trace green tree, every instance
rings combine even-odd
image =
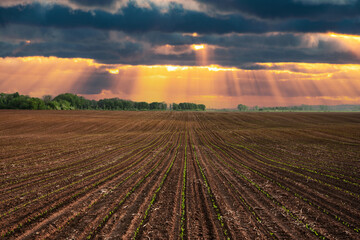
[[[247,111],[248,109],[249,108],[245,105],[241,104],[240,103],[237,107],[239,111]]]
[[[204,111],[205,111],[206,107],[204,104],[198,104],[197,107],[199,110]]]
[[[172,109],[176,111],[179,110],[179,105],[175,103],[172,104]]]
[[[52,99],[52,96],[50,95],[44,95],[42,98],[42,99],[47,106]]]

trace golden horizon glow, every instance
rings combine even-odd
[[[240,103],[251,106],[280,106],[302,104],[359,104],[360,88],[360,64],[295,63],[291,62],[275,63],[258,63],[257,65],[265,67],[257,70],[240,69],[233,67],[225,67],[217,65],[188,66],[172,65],[134,65],[106,64],[98,63],[91,59],[45,57],[17,57],[0,58],[0,92],[17,92],[36,97],[40,97],[46,94],[55,95],[66,92],[77,93],[89,99],[96,99],[117,97],[137,101],[164,101],[168,103],[185,101],[205,104],[209,108],[231,108]]]

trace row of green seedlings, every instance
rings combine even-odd
[[[341,180],[348,183],[359,186],[359,183],[355,183],[348,180],[345,178],[350,178],[356,181],[360,179],[360,178],[343,174],[338,172],[331,171],[326,169],[321,169],[321,171],[323,171],[322,172],[318,171],[306,168],[300,168],[306,171],[314,172],[320,174],[324,174],[324,176],[328,176],[327,177],[336,179]],[[308,160],[314,162],[310,165],[317,168],[320,164],[324,165],[329,168],[329,165],[326,163],[322,163],[318,161],[309,159]],[[305,162],[298,159],[294,158],[288,156],[288,159],[290,159],[294,161],[301,166],[307,166],[303,164]],[[266,153],[272,155],[273,158],[279,159],[280,155],[278,154],[277,153],[275,158],[275,151],[271,148],[271,153]],[[262,151],[265,147],[262,146],[260,150],[255,144],[254,148],[259,151]],[[342,170],[337,167],[330,167],[340,171]],[[238,140],[235,142],[240,142],[243,146],[245,145],[241,142],[243,142]],[[341,178],[336,176],[332,176],[335,175],[333,174],[341,176]],[[330,174],[322,173],[323,172],[327,172]],[[291,167],[295,167],[297,166],[293,166]],[[283,161],[280,162],[283,163]]]
[[[159,150],[156,154],[152,156],[150,160],[148,161],[138,169],[119,182],[118,184],[113,187],[107,192],[103,193],[99,198],[89,204],[84,212],[88,212],[92,207],[106,197],[109,193],[113,192],[122,185],[133,176],[138,173],[151,163],[152,163],[155,158],[169,145],[169,142]],[[65,226],[69,225],[75,220],[79,220],[80,214],[82,212],[79,212],[73,216],[66,222],[61,226],[57,230],[62,230]],[[146,155],[145,155],[140,159],[129,166],[128,169],[133,166],[138,162],[151,154],[151,152]],[[151,172],[156,169],[159,164],[163,161],[164,157],[160,159],[160,160],[151,171]],[[171,147],[169,147],[165,154],[166,154],[170,151]]]
[[[328,183],[324,181],[309,176],[292,170],[287,168],[274,165],[260,160],[261,159],[256,158],[255,157],[256,161],[263,163],[263,164],[271,167],[280,169],[286,171],[305,178],[308,180],[311,180],[316,182],[322,185],[329,187],[347,194],[359,199],[360,199],[360,194],[356,193],[353,192],[339,187]],[[240,145],[235,144],[235,146],[238,146],[249,151],[262,158],[266,159],[270,161],[275,161],[263,155],[245,147]],[[228,145],[232,146],[234,145],[230,144]]]
[[[332,176],[326,176],[331,178],[334,177],[335,177],[335,179],[338,177],[334,176],[331,175]],[[360,184],[354,183],[350,181],[351,183],[358,186]],[[349,181],[347,179],[343,179],[344,183],[345,182]],[[343,175],[341,176],[345,177],[345,175]],[[203,125],[202,125],[203,127],[205,126]],[[337,173],[336,173],[334,174],[339,174]],[[282,161],[281,163],[283,163]],[[331,174],[327,174],[329,175]],[[349,177],[348,175],[347,177]]]
[[[10,159],[11,157],[7,158],[7,160],[10,160],[11,164],[15,164],[23,162],[24,160],[31,163],[34,159],[38,159],[38,155],[43,155],[41,152],[41,150],[48,150],[50,145],[51,146],[54,147],[54,142],[57,142],[55,141],[48,143],[40,149],[38,150],[39,154],[34,156],[34,152],[30,151],[31,152],[27,151],[26,152],[25,154],[22,154],[22,158],[15,160]],[[69,137],[63,140],[63,141],[67,142],[71,140],[74,140],[78,138],[77,136],[73,137]],[[14,158],[19,158],[18,151],[14,151],[16,155],[12,156],[13,159]],[[11,146],[14,147],[16,149],[23,148],[22,144],[17,146]],[[62,153],[66,151],[66,149],[58,152]],[[5,181],[3,182],[1,182],[1,184],[5,182]],[[47,146],[48,144],[49,146]],[[5,180],[7,181],[9,180]]]
[[[75,166],[79,164],[80,164],[86,160],[83,159],[78,162],[79,163],[75,162],[71,163],[61,166],[51,169],[50,169],[45,172],[43,172],[43,174],[47,172],[57,171],[57,170],[65,168],[71,165],[73,165]],[[112,152],[119,150],[121,148],[131,146],[141,142],[143,142],[149,137],[145,137],[147,138],[134,142],[136,143],[132,143],[125,145],[124,145],[112,150]],[[21,182],[24,181],[29,180],[27,179],[22,178],[21,181]],[[16,181],[13,183],[17,183],[20,181]],[[120,139],[126,138],[126,136],[121,138]],[[100,144],[98,145],[102,145],[104,144]],[[31,175],[33,174],[28,174]],[[76,165],[74,165],[75,163]],[[3,184],[2,186],[4,186]],[[96,143],[96,140],[95,141]]]
[[[360,233],[360,227],[355,224],[350,223],[350,222],[343,219],[344,218],[333,213],[329,210],[324,207],[319,205],[293,190],[287,186],[261,173],[256,170],[249,167],[245,165],[240,162],[237,163],[249,170],[261,177],[267,180],[272,182],[284,190],[290,193],[299,199],[303,201],[312,207],[333,218],[337,221],[341,223],[341,224],[358,233]]]
[[[183,182],[181,195],[182,199],[181,204],[181,212],[180,231],[180,239],[183,240],[185,236],[186,232],[186,187],[187,169],[187,135],[185,135],[185,152],[184,161],[183,178]]]
[[[205,185],[208,195],[210,198],[213,208],[214,209],[217,216],[217,218],[221,226],[225,239],[229,240],[230,238],[231,240],[230,234],[224,221],[219,208],[216,202],[215,196],[213,194],[210,186],[203,170],[198,159],[194,144],[192,144],[192,149],[194,154],[195,160],[198,166]]]
[[[358,186],[360,185],[358,183],[352,182],[346,179],[345,177],[345,175],[339,173],[335,173],[328,171],[329,172],[333,174],[337,174],[342,176],[344,178],[339,178],[336,176],[332,176],[334,175],[328,174],[323,173],[321,174],[323,175],[327,177],[339,180],[343,180],[342,181]],[[304,170],[308,171],[313,172],[313,170],[305,168],[302,170]],[[291,165],[291,167],[296,167],[298,166]],[[279,162],[277,163],[283,164],[283,162]],[[353,178],[349,176],[347,174],[346,177],[348,177]],[[320,174],[322,173],[319,172],[317,173]],[[202,125],[203,127],[205,126],[203,125]],[[252,149],[247,149],[250,150]],[[360,179],[359,177],[358,179]]]
[[[33,217],[29,218],[23,223],[19,223],[16,228],[14,228],[10,230],[6,233],[4,233],[2,237],[7,237],[15,233],[20,231],[22,227],[29,225],[40,218],[44,217],[58,209],[75,200],[79,197],[84,195],[85,193],[98,186],[102,183],[114,177],[129,168],[127,167],[126,169],[122,169],[110,175],[91,185],[86,187],[81,191],[74,194],[69,198],[65,199],[54,206],[44,211]]]
[[[138,150],[139,149],[143,148],[143,149],[134,155],[130,156],[130,158],[126,159],[126,160],[119,163],[103,170],[101,171],[97,171],[93,174],[72,183],[48,193],[41,196],[26,203],[21,204],[10,210],[0,215],[0,219],[5,216],[19,209],[39,200],[49,196],[62,190],[72,186],[87,179],[113,169],[124,163],[128,162],[129,160],[138,155],[149,148],[150,148],[158,143],[161,139],[159,136],[158,138],[153,141],[150,146],[144,148],[141,146],[129,152],[128,155],[133,152]],[[124,156],[119,159],[122,159],[128,156]]]
[[[326,237],[322,235],[319,231],[312,227],[308,224],[303,221],[297,216],[291,210],[281,203],[274,197],[257,184],[253,181],[241,173],[227,162],[211,147],[204,141],[202,140],[205,146],[215,154],[219,160],[220,160],[234,172],[238,175],[240,176],[252,185],[260,192],[264,195],[275,204],[285,211],[288,215],[298,223],[307,229],[317,237],[320,239],[327,239]],[[232,158],[230,158],[231,160],[237,162]],[[221,148],[217,146],[218,149],[222,149]],[[213,145],[215,144],[210,143]]]
[[[0,204],[3,204],[7,202],[17,200],[15,199],[21,198],[31,193],[38,191],[37,189],[33,189],[25,192],[23,192],[19,195],[4,200],[0,202]],[[81,174],[84,175],[88,174],[89,172],[93,172],[98,170],[99,169],[104,167],[103,165],[99,165],[95,168],[90,168],[97,162],[93,162],[92,164],[87,166],[83,168]],[[69,176],[63,179],[54,182],[50,182],[50,183],[43,186],[42,185],[42,189],[56,185],[61,182],[67,182],[77,174],[79,173],[74,173]],[[35,182],[38,184],[42,182],[47,182],[50,178],[55,178],[59,179],[61,176],[66,174],[71,173],[71,169],[67,169],[66,168],[67,172],[46,178],[40,181]],[[34,182],[22,186],[21,188],[13,189],[7,192],[11,192],[15,190],[20,190],[34,184]],[[107,157],[102,155],[100,160],[99,161],[105,157]],[[128,156],[129,154],[134,151],[129,151]],[[85,169],[90,169],[88,170]]]
[[[327,176],[331,178],[335,177],[335,179],[339,179],[345,182],[359,186],[360,184],[352,182],[345,178],[349,178],[355,180],[360,180],[360,178],[355,176],[349,176],[347,173],[346,175],[342,173],[338,172],[331,171],[327,169],[321,169],[320,171],[309,169],[304,169],[304,170],[316,173],[323,174],[322,172],[326,172],[330,174]],[[267,150],[272,152],[270,153],[266,153],[262,152],[263,156],[264,155],[268,154],[269,155],[273,158],[281,160],[281,155],[275,153],[274,149]],[[311,166],[313,166],[318,167],[320,163],[321,164],[329,168],[328,163],[324,162],[324,163],[319,162],[319,161],[308,159],[308,160],[312,161]],[[303,164],[305,162],[295,158],[287,156],[287,158],[293,161],[294,161],[301,166],[307,166]],[[261,149],[260,150],[256,145],[252,147],[259,151],[261,151],[266,147],[261,147]],[[342,170],[335,166],[333,167],[330,168],[340,171]],[[340,177],[334,176],[332,175],[335,175],[333,174],[341,176]],[[244,146],[244,143],[241,143],[242,146]],[[246,147],[250,149],[252,148],[248,147]]]
[[[320,172],[320,171],[310,169],[305,167],[292,164],[286,163],[282,161],[278,161],[268,157],[253,150],[245,146],[238,144],[234,144],[230,143],[230,145],[234,145],[240,147],[266,159],[272,162],[289,167],[298,169],[303,170],[308,172],[317,174],[323,176],[333,179],[345,182],[346,183],[360,187],[360,184],[355,182],[350,181],[346,179],[336,176]]]
[[[117,150],[124,147],[128,147],[136,144],[137,143],[134,143],[130,144],[121,146],[113,151],[110,151],[112,152],[106,154],[105,156],[101,155],[101,159],[99,156],[93,160],[96,160],[94,161],[86,167],[81,169],[83,169],[84,170],[90,168],[95,164],[105,157]],[[26,192],[24,192],[20,195],[16,196],[12,198],[6,199],[0,202],[0,204],[6,203],[6,202],[15,200],[15,199],[23,197],[33,192],[37,191],[37,189],[33,189]],[[56,185],[60,182],[65,182],[69,180],[78,173],[73,173],[72,175],[64,179],[61,179],[57,181],[48,184],[42,187],[43,188],[49,187],[55,185]],[[93,172],[98,170],[99,169],[105,167],[102,165],[100,165],[95,168],[90,169],[86,171],[82,171],[82,175],[84,175],[90,172]],[[57,178],[67,173],[71,173],[71,169],[67,169],[67,172],[54,176]],[[130,151],[131,152],[127,152],[127,156],[128,156],[133,152],[142,147],[140,146],[135,149]],[[48,178],[38,182],[37,183],[48,180],[49,178]],[[121,157],[125,159],[126,156]],[[50,179],[55,177],[51,176]],[[30,183],[26,184],[30,186]],[[0,215],[1,219],[2,215]],[[85,159],[88,160],[89,158]],[[100,160],[99,161],[95,161],[98,160]]]
[[[235,191],[237,195],[240,200],[242,205],[251,213],[254,218],[265,230],[269,235],[272,239],[278,239],[276,235],[266,227],[267,226],[262,225],[262,221],[260,217],[256,212],[254,208],[249,204],[241,194],[239,191],[232,183],[222,172],[215,164],[211,159],[211,158],[206,151],[205,154],[207,154],[207,155],[212,167],[215,169],[220,180],[220,174],[224,180],[225,178],[225,182],[231,187],[231,189]]]
[[[286,186],[259,172],[247,166],[240,162],[235,161],[232,157],[228,155],[228,153],[223,150],[224,149],[219,148],[221,151],[235,162],[236,162],[243,167],[251,171],[261,177],[274,183],[284,190],[285,190],[291,193],[296,197],[307,203],[309,205],[326,214],[330,216],[345,226],[358,233],[359,233],[360,229],[360,227],[355,224],[352,224],[342,218],[342,217],[330,212],[330,211],[323,207],[315,203],[310,201],[310,200]],[[226,145],[239,150],[239,149],[235,147],[230,144],[226,144]],[[211,143],[214,147],[218,148],[219,147]],[[261,153],[260,156],[262,156]]]
[[[1,183],[0,183],[2,187],[5,187],[9,185],[23,182],[38,177],[38,175],[37,175],[32,172],[31,173],[24,175],[23,175],[21,179],[16,179],[18,178],[12,179],[7,179],[5,184],[5,181]],[[75,163],[70,163],[62,166],[58,166],[54,168],[46,170],[47,171],[41,172],[41,174],[42,176],[46,174],[46,173],[50,173],[54,171],[56,171],[64,167],[66,167]],[[56,155],[60,155],[63,153],[68,153],[68,149],[65,149],[61,151],[56,153]],[[34,157],[30,158],[26,158],[27,161],[31,161],[33,159],[39,160],[36,156],[30,155]],[[17,162],[15,161],[11,163],[14,164]],[[78,137],[74,137],[75,140]],[[17,161],[23,161],[21,160],[23,159],[19,160]],[[92,141],[95,142],[96,142],[96,140]],[[99,146],[102,144],[98,144]],[[83,148],[85,149],[87,146]],[[96,144],[95,146],[92,147],[96,147]],[[53,177],[55,176],[50,176]]]
[[[360,195],[352,192],[348,190],[332,185],[321,180],[313,178],[304,174],[293,171],[289,169],[273,165],[262,161],[258,159],[255,160],[269,166],[284,170],[285,171],[290,172],[303,177],[307,178],[308,180],[312,180],[317,182],[321,184],[335,189],[346,193],[357,198],[360,198]],[[242,148],[251,152],[261,157],[270,161],[282,164],[284,164],[284,163],[276,161],[272,159],[254,151],[253,150],[241,145],[237,144],[228,143],[228,145],[232,145],[242,147]]]
[[[159,193],[170,171],[171,170],[178,153],[178,150],[181,144],[181,137],[180,140],[175,152],[175,154],[171,162],[169,167],[167,169],[158,187],[155,191],[149,204],[141,221],[134,233],[132,239],[136,239],[140,233],[145,222],[146,221],[151,209],[151,208],[155,201],[158,193]]]
[[[157,168],[163,161],[166,157],[172,147],[169,147],[168,151],[165,154],[161,160],[140,180],[136,183],[132,189],[128,192],[126,194],[117,204],[102,220],[96,228],[88,234],[87,239],[91,239],[94,238],[97,233],[100,232],[100,231],[107,222],[112,215],[122,206],[125,201],[141,184],[143,182],[150,176],[152,172],[154,172]]]
[[[128,169],[129,165],[128,167],[121,169],[110,175],[82,189],[81,191],[77,192],[70,197],[58,203],[52,207],[48,209],[43,211],[32,217],[27,218],[23,223],[19,223],[16,227],[12,229],[7,231],[6,233],[2,234],[2,237],[7,237],[12,235],[16,232],[19,232],[25,226],[29,225],[33,222],[40,218],[45,216],[64,206],[68,203],[74,200],[83,195],[87,192],[103,183],[108,180],[109,180]],[[116,165],[112,167],[86,177],[80,180],[58,189],[46,195],[41,196],[38,198],[22,205],[19,207],[24,207],[35,201],[49,196],[49,195],[59,191],[63,189],[74,185],[80,182],[82,182],[91,177],[98,175],[114,168],[121,164],[129,161],[142,152],[151,147],[157,145],[158,141],[153,144],[145,148],[125,161]],[[13,211],[19,210],[16,207]]]
[[[48,173],[54,172],[60,170],[64,170],[65,173],[54,175],[42,180],[29,183],[20,187],[11,189],[6,192],[7,194],[13,192],[13,191],[22,189],[34,184],[36,182],[36,183],[40,183],[44,181],[46,181],[52,178],[56,178],[69,172],[71,172],[71,169],[77,169],[79,165],[85,162],[89,161],[89,159],[94,159],[88,163],[86,168],[89,168],[96,164],[97,162],[101,161],[100,157],[103,158],[125,147],[129,147],[135,145],[142,141],[137,141],[137,142],[124,145],[118,147],[108,152],[106,152],[105,156],[100,154],[101,155],[94,158],[94,156],[89,157],[85,159],[79,159],[81,160],[75,162],[71,162],[67,164],[50,169],[44,172],[41,172],[41,176],[45,176]],[[27,178],[22,178],[16,181],[13,182],[16,183],[20,183],[37,177],[40,175],[35,175],[37,176],[31,176]],[[98,167],[99,168],[102,166]]]
[[[359,144],[352,142],[348,142],[339,140],[332,138],[320,137],[322,136],[317,135],[317,136],[313,134],[313,135],[309,136],[312,137],[312,138],[317,140],[318,139],[324,140],[334,143],[345,145],[355,146],[359,146],[360,144]],[[319,132],[318,130],[318,133],[322,133],[321,131]],[[316,133],[314,132],[312,131],[312,133]],[[301,132],[303,132],[302,130]]]
[[[78,165],[91,158],[93,157],[91,157],[89,158],[80,160],[80,161],[71,163],[61,166],[54,168],[42,173],[43,175],[47,172],[50,172],[55,171],[60,169],[64,169],[65,169],[66,173],[69,172],[70,169],[66,169],[67,167],[72,166],[73,168],[77,168],[77,164]],[[112,151],[107,153],[106,156],[111,154],[112,153],[117,151],[122,148],[127,147],[129,147],[143,141],[147,139],[147,138],[144,139],[136,142],[121,146],[117,148],[112,150]],[[7,193],[13,192],[13,191],[21,189],[29,186],[35,182],[30,183],[26,184],[28,185],[23,186],[20,188],[14,188],[6,192]],[[97,163],[97,161],[96,160],[99,159],[99,155],[98,157],[94,159],[95,161],[92,161],[90,166],[90,164],[84,169],[88,168],[93,167],[91,166]],[[59,177],[59,175],[55,175],[43,180],[36,182],[39,183],[45,181],[51,179],[49,178]],[[89,170],[91,171],[94,171],[104,166],[102,166],[101,165],[94,169]],[[10,200],[8,199],[3,201],[0,203],[4,203]],[[22,179],[21,182],[25,181],[27,179]],[[130,153],[138,149],[137,147],[136,149],[130,152]],[[24,196],[25,194],[23,193],[20,197]],[[104,156],[100,156],[103,158],[104,158]],[[56,183],[57,182],[53,183],[56,184]]]

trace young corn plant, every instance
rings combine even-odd
[[[172,160],[170,165],[166,171],[158,187],[153,195],[153,196],[149,204],[141,221],[139,225],[135,231],[132,239],[135,240],[138,236],[140,233],[141,229],[143,226],[147,218],[152,206],[154,203],[156,199],[157,195],[161,189],[172,167],[177,156],[179,147],[180,147],[181,139],[176,149],[175,155],[174,156]]]
[[[181,213],[180,232],[180,239],[184,239],[186,227],[186,181],[187,163],[187,136],[186,134],[185,141],[185,152],[184,161],[183,180],[182,191],[181,195],[182,199],[181,204]]]

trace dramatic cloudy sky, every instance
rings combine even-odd
[[[360,104],[360,0],[159,0],[0,0],[0,92],[17,92],[38,97],[47,94],[55,95],[65,92],[71,92],[93,99],[116,97],[138,101],[194,102],[206,104],[208,108],[236,107],[238,103],[263,106],[309,104]]]

